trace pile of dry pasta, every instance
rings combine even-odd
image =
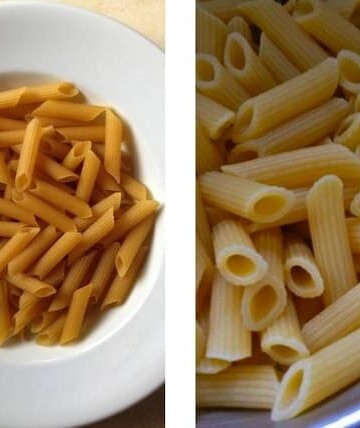
[[[271,417],[274,421],[292,418],[360,379],[360,242],[360,29],[360,6],[356,0],[290,0],[283,6],[272,0],[212,0],[199,2],[197,8],[197,45],[196,68],[197,100],[196,146],[197,156],[197,270],[196,274],[197,404],[201,407],[230,407],[272,409]]]
[[[103,310],[124,302],[132,288],[146,256],[158,206],[157,202],[152,200],[146,187],[133,177],[133,162],[130,143],[123,140],[123,123],[110,108],[79,102],[79,90],[68,82],[55,82],[38,86],[18,88],[0,92],[0,183],[1,188],[0,207],[0,344],[14,337],[34,336],[37,343],[42,345],[65,344],[80,337],[86,315],[99,309]]]

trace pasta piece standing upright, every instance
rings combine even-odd
[[[346,227],[345,216],[343,201],[343,184],[339,178],[328,174],[317,181],[307,195],[307,203],[308,218],[313,246],[315,259],[324,281],[324,292],[323,297],[325,306],[329,305],[357,283],[357,280]]]

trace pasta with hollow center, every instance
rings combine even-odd
[[[212,0],[198,3],[197,38],[197,91],[196,178],[196,312],[197,406],[204,407],[270,408],[272,421],[291,419],[360,379],[359,361],[360,213],[360,53],[359,2],[355,0],[293,0],[281,6],[277,0]],[[233,80],[250,95],[246,99],[237,91]]]
[[[79,90],[70,82],[55,82],[37,86],[26,86],[0,92],[0,258],[0,344],[5,344],[10,338],[32,335],[39,345],[64,345],[84,336],[84,324],[89,313],[124,304],[136,282],[149,251],[151,234],[155,224],[159,203],[152,199],[146,186],[133,175],[132,147],[123,139],[123,121],[110,107],[93,105],[78,100]]]

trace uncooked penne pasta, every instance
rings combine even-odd
[[[235,119],[232,137],[235,142],[242,142],[259,136],[304,112],[316,107],[320,105],[331,98],[337,88],[339,77],[339,71],[337,61],[333,58],[329,58],[310,70],[283,83],[259,95],[244,102],[239,109]]]
[[[33,115],[38,116],[55,117],[59,118],[89,122],[96,118],[105,111],[105,107],[91,105],[87,104],[77,103],[65,101],[61,101],[47,100],[32,112]]]
[[[8,264],[8,270],[9,274],[13,275],[22,272],[26,272],[31,265],[51,246],[56,239],[58,235],[54,226],[47,226],[32,240],[28,246],[11,260]]]
[[[96,255],[96,251],[91,251],[81,258],[76,261],[70,268],[65,277],[57,293],[53,299],[48,309],[49,312],[58,311],[64,309],[69,306],[72,297],[74,293],[77,289],[81,287],[86,277],[92,269],[92,264]]]
[[[124,171],[121,171],[121,188],[132,198],[136,201],[138,201],[148,199],[148,191],[145,185]]]
[[[38,153],[36,167],[45,174],[57,182],[64,183],[76,181],[78,179],[78,175],[72,171],[68,169],[48,156],[42,153]]]
[[[35,265],[32,270],[32,274],[39,277],[41,279],[45,278],[55,267],[62,260],[78,245],[82,238],[81,233],[77,232],[66,232],[57,239],[47,251],[42,256]]]
[[[309,356],[309,351],[306,346],[302,337],[295,307],[291,297],[288,293],[286,306],[282,314],[270,325],[261,333],[261,349],[275,361],[281,364],[290,365],[299,360],[308,356]]]
[[[262,32],[260,37],[259,54],[260,59],[266,67],[272,74],[275,78],[277,82],[281,83],[291,79],[299,75],[300,72],[287,57],[279,47],[267,36],[265,32]]]
[[[360,192],[356,194],[351,202],[350,207],[350,213],[357,217],[360,217]]]
[[[97,186],[99,190],[103,192],[103,196],[99,199],[106,197],[105,196],[114,192],[122,192],[123,190],[120,186],[115,180],[105,169],[101,163],[100,164],[99,169],[96,178],[96,182],[94,186],[93,193],[95,193],[95,190]],[[124,197],[122,201],[123,203],[124,201]]]
[[[360,329],[352,333],[305,359],[299,361],[290,367],[282,379],[276,394],[274,405],[272,411],[272,420],[276,421],[288,419],[295,416],[357,380],[360,373],[360,361],[358,357],[360,350]]]
[[[65,273],[66,265],[66,260],[63,260],[44,278],[44,281],[52,285],[57,288],[61,284],[65,277],[66,271]]]
[[[87,218],[91,217],[92,213],[90,208],[88,204],[79,198],[68,193],[59,188],[52,185],[43,180],[35,179],[34,184],[29,190],[30,193],[50,203],[54,206],[60,208],[69,212],[82,218]]]
[[[104,166],[106,171],[119,183],[120,181],[121,155],[121,146],[123,130],[123,125],[121,121],[118,116],[108,109],[106,112],[105,139]]]
[[[209,97],[218,103],[223,105],[229,109],[235,111],[237,110],[241,103],[248,99],[249,95],[245,89],[240,85],[232,75],[221,63],[214,55],[199,53],[196,57],[196,71],[197,75],[196,82],[197,88],[200,92]]]
[[[154,212],[153,214],[151,214],[144,220],[132,229],[123,241],[117,254],[115,260],[115,264],[117,272],[120,277],[124,277],[129,269],[131,265],[134,260],[137,253],[146,239],[149,235],[154,225],[156,216]]]
[[[327,55],[323,49],[303,30],[297,24],[289,14],[280,5],[273,1],[269,0],[256,0],[249,2],[245,2],[239,5],[237,9],[237,14],[243,15],[264,32],[285,54],[289,59],[299,70],[304,71],[310,69],[325,60]]]
[[[350,19],[355,12],[356,12],[359,5],[359,1],[357,0],[327,0],[326,5],[333,10],[347,19]]]
[[[84,160],[87,152],[91,149],[92,145],[91,141],[76,141],[65,157],[62,161],[62,165],[72,171],[76,170],[76,169]]]
[[[57,318],[63,314],[63,313],[64,312],[61,311],[57,312],[44,312],[40,315],[34,319],[31,325],[30,332],[36,334],[42,332],[55,322]]]
[[[201,7],[210,13],[219,17],[223,21],[227,21],[232,18],[238,15],[237,7],[243,2],[249,0],[211,0],[201,3]]]
[[[254,180],[271,185],[288,187],[289,188],[310,186],[318,179],[324,175],[329,174],[333,174],[338,176],[342,179],[355,180],[359,177],[360,169],[360,162],[359,158],[346,148],[336,144],[329,144],[300,149],[235,164],[222,166],[221,170],[229,174],[238,175],[249,180]]]
[[[346,221],[346,226],[350,244],[352,254],[360,254],[360,222],[358,218],[347,218]]]
[[[199,375],[197,378],[196,388],[197,394],[197,404],[201,407],[214,407],[271,409],[275,399],[276,392],[278,388],[278,380],[273,366],[269,365],[233,365],[221,373],[210,375]]]
[[[200,7],[197,7],[196,12],[196,52],[201,53],[207,53],[215,55],[220,60],[222,60],[225,43],[228,30],[226,25],[218,18]]]
[[[45,310],[49,303],[49,298],[44,298],[42,299],[37,299],[31,302],[27,305],[17,311],[13,316],[13,326],[12,335],[15,336],[20,332]]]
[[[12,178],[9,170],[5,161],[4,154],[5,153],[0,152],[0,183],[3,183],[8,185],[12,184]]]
[[[222,275],[230,284],[235,285],[249,286],[261,280],[267,271],[268,267],[267,263],[261,255],[256,250],[249,236],[243,227],[240,221],[236,222],[232,220],[225,220],[215,225],[213,229],[213,239],[216,264],[218,269]]]
[[[196,112],[198,120],[203,127],[206,131],[210,138],[214,140],[220,138],[223,133],[233,124],[235,117],[235,113],[231,110],[220,104],[216,102],[210,98],[205,96],[200,93],[197,93],[196,98]]]
[[[269,131],[256,139],[250,140],[244,143],[236,145],[232,150],[229,156],[229,161],[233,163],[238,162],[238,156],[244,161],[244,145],[248,151],[256,152],[256,157],[261,157],[302,148],[314,144],[332,133],[349,112],[349,105],[343,98],[333,98],[320,106],[308,111],[285,123]],[[348,120],[349,116],[344,120]]]
[[[36,337],[36,342],[41,345],[45,346],[49,346],[54,345],[59,341],[65,322],[68,313],[62,313],[59,316],[58,313],[50,313],[45,313],[50,315],[55,314],[57,318],[52,323],[43,330],[38,333]],[[35,318],[33,322],[37,319]]]
[[[54,158],[59,161],[62,161],[64,158],[68,153],[70,149],[69,145],[58,141],[53,138],[47,137],[47,138],[42,139],[40,148],[42,152],[49,156]]]
[[[209,172],[202,175],[199,179],[201,193],[204,200],[212,205],[257,222],[264,223],[274,221],[285,215],[291,208],[295,199],[293,193],[283,188],[261,184],[257,182],[223,173],[219,172]]]
[[[319,296],[324,292],[324,282],[315,262],[314,257],[310,249],[301,238],[293,234],[287,234],[285,237],[285,258],[284,269],[286,284],[290,291],[299,297],[308,298]]]
[[[2,278],[0,281],[0,345],[4,343],[11,333],[12,325],[9,305],[8,294],[8,286],[7,282]]]
[[[82,167],[81,172],[77,186],[75,196],[80,199],[86,202],[89,202],[91,194],[93,190],[97,176],[100,166],[100,161],[93,151],[88,150],[85,156]]]
[[[29,211],[17,205],[12,201],[0,198],[0,214],[7,217],[11,218],[32,226],[37,226],[37,223],[33,214]]]
[[[360,327],[360,321],[359,317],[360,303],[359,297],[360,293],[360,284],[358,284],[349,290],[330,305],[304,324],[302,328],[302,334],[305,342],[311,353],[313,353],[335,342],[349,333]]]
[[[78,338],[80,334],[84,319],[86,310],[88,305],[91,294],[92,289],[92,285],[91,283],[75,291],[73,295],[63,328],[60,339],[60,344],[66,344]]]
[[[56,290],[55,288],[43,281],[37,279],[22,273],[18,273],[14,275],[7,275],[6,278],[8,282],[25,291],[30,293],[39,298],[47,297],[55,294]]]
[[[10,238],[14,235],[24,226],[25,226],[24,223],[19,222],[5,221],[0,221],[0,236]]]
[[[209,326],[207,338],[206,357],[212,359],[219,359],[232,362],[240,360],[251,356],[251,332],[243,324],[241,317],[241,300],[243,291],[241,287],[236,287],[229,283],[222,277],[220,273],[217,273],[214,279],[212,288],[209,318]]]
[[[201,312],[203,308],[204,302],[207,302],[207,300],[210,295],[212,284],[213,279],[215,272],[215,268],[212,261],[209,256],[201,240],[197,236],[196,243],[196,302],[197,312]]]
[[[54,208],[49,204],[34,196],[28,193],[21,193],[14,190],[12,194],[13,201],[20,206],[33,213],[40,218],[64,232],[76,231],[76,227],[74,221],[69,217],[68,217],[58,210]]]
[[[77,140],[78,141],[82,140],[87,141],[91,141],[94,143],[104,143],[105,139],[105,125],[89,125],[87,126],[70,126],[58,128],[57,127],[56,132],[63,136],[67,141]]]
[[[25,129],[27,124],[26,122],[22,120],[18,120],[4,117],[0,117],[0,131],[4,131],[21,129]]]
[[[227,36],[224,52],[224,65],[226,68],[232,75],[246,90],[252,96],[257,95],[270,89],[277,85],[271,73],[267,69],[253,50],[246,38],[239,33],[235,33],[233,32]]]
[[[346,50],[342,50],[337,54],[337,59],[339,66],[340,76],[339,81],[339,85],[346,91],[352,94],[356,94],[360,92],[359,75],[360,77],[360,55],[350,51]]]
[[[208,171],[214,170],[218,170],[224,161],[218,148],[215,143],[211,140],[202,126],[198,121],[196,124],[196,170],[197,174],[201,174]]]
[[[26,128],[23,143],[21,149],[17,170],[15,180],[15,186],[18,191],[25,191],[29,187],[31,183],[36,160],[39,148],[41,135],[41,126],[39,121],[35,118],[29,122]]]
[[[346,226],[343,199],[343,185],[341,181],[337,176],[327,175],[317,181],[309,192],[306,201],[308,213],[308,217],[315,260],[324,281],[324,289],[323,298],[325,306],[329,305],[357,283],[357,280]],[[331,229],[331,235],[327,232]]]
[[[234,16],[227,24],[228,32],[229,34],[233,32],[235,32],[239,33],[248,41],[250,45],[253,45],[253,43],[251,31],[249,26],[247,22],[240,16]]]
[[[70,82],[61,81],[59,82],[53,82],[45,84],[33,86],[27,86],[24,91],[20,98],[19,103],[22,104],[36,103],[48,100],[48,99],[55,100],[63,99],[67,98],[71,98],[75,96],[79,93],[78,89]]]
[[[263,330],[279,317],[286,305],[286,300],[287,296],[284,282],[283,261],[283,243],[281,230],[275,228],[255,233],[252,236],[253,242],[257,250],[263,257],[266,261],[268,265],[268,272],[262,280],[244,289],[241,311],[245,326],[251,330],[255,331],[259,331]]]
[[[205,246],[207,252],[212,260],[214,257],[214,252],[211,231],[208,218],[206,211],[201,194],[201,190],[198,181],[196,184],[196,233]]]
[[[343,49],[348,49],[360,54],[360,30],[346,19],[328,6],[324,2],[316,0],[298,0],[294,10],[294,15],[298,24],[312,36],[312,37],[330,50],[336,53]]]
[[[360,133],[360,113],[357,112],[347,116],[339,125],[335,133],[334,138],[334,142],[342,145],[348,148],[353,151],[355,150],[359,143]]]

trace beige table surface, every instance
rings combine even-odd
[[[150,39],[163,49],[164,45],[164,0],[58,0],[47,0],[60,2],[82,7],[113,17],[133,28]],[[161,387],[151,395],[132,407],[117,415],[97,423],[87,426],[91,428],[161,428],[165,426],[164,418],[165,398],[165,394],[164,387]],[[1,1],[10,1],[12,0],[0,0]]]

